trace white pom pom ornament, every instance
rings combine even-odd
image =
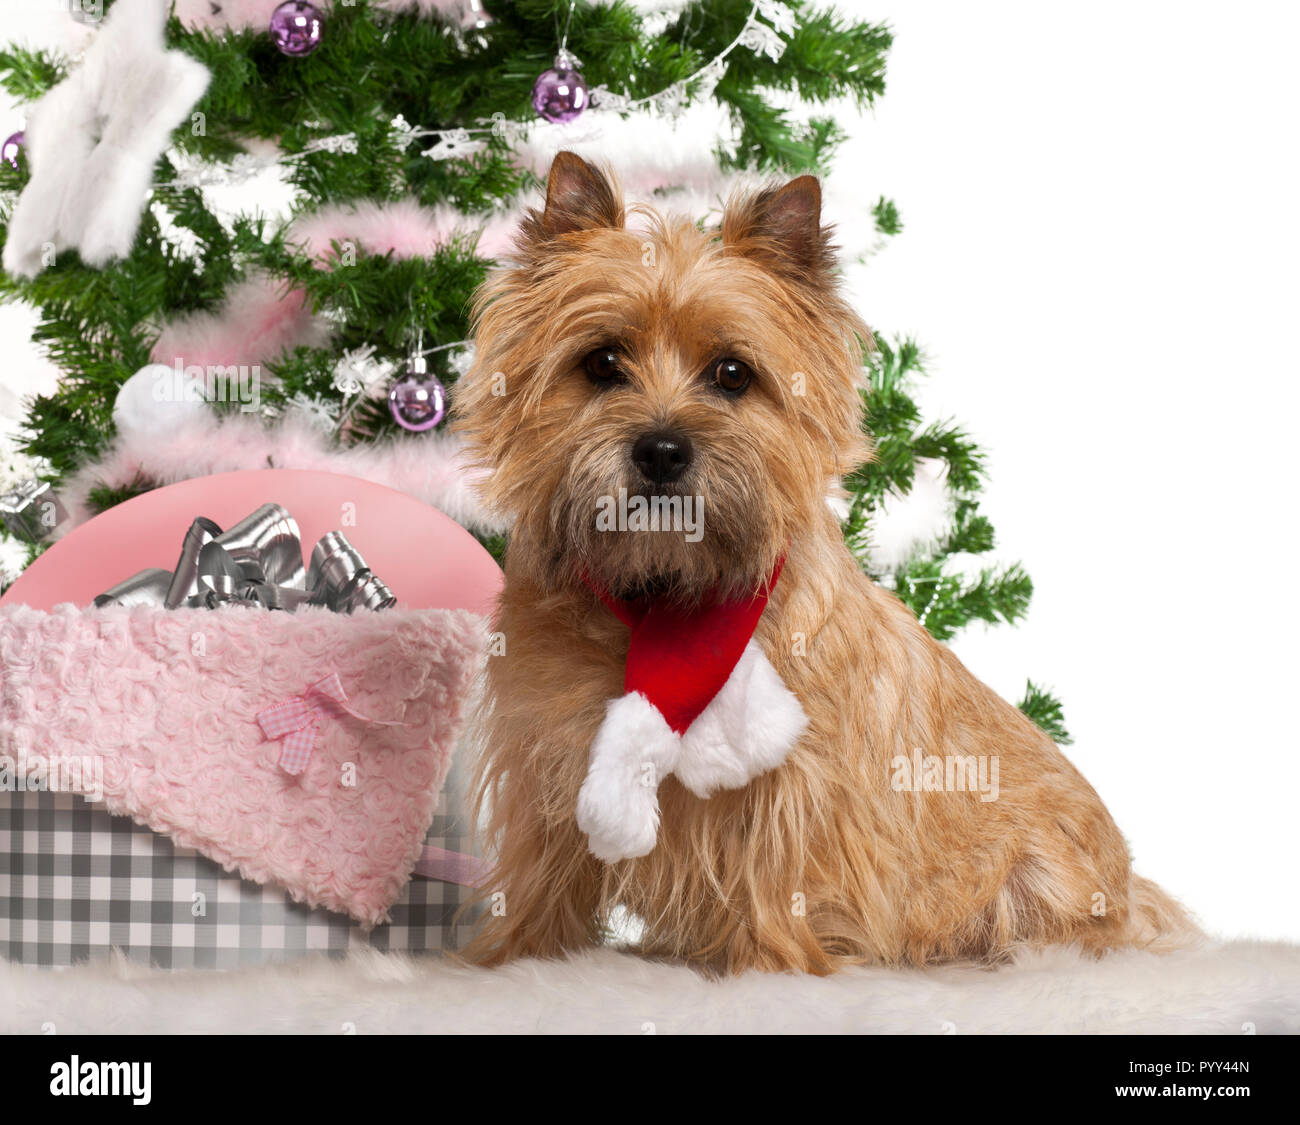
[[[119,432],[141,434],[169,432],[179,423],[207,412],[205,379],[197,374],[163,364],[149,364],[139,370],[121,385],[113,407],[113,420]]]

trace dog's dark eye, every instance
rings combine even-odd
[[[744,363],[734,359],[726,358],[718,361],[714,368],[713,377],[715,384],[721,389],[729,394],[738,395],[744,392],[749,385],[753,376],[753,370]]]
[[[609,347],[602,347],[594,350],[586,355],[583,361],[584,368],[589,379],[596,385],[607,386],[622,380],[621,357],[616,349]]]

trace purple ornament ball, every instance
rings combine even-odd
[[[292,57],[302,57],[314,52],[323,40],[323,21],[319,10],[306,0],[287,0],[275,8],[271,16],[269,30],[273,41],[282,54]]]
[[[561,65],[561,60],[557,59],[557,65],[541,73],[536,80],[531,97],[533,109],[548,122],[564,124],[575,119],[586,109],[588,100],[587,85],[580,71],[570,66]]]
[[[18,131],[6,138],[0,146],[0,158],[16,169],[19,165],[19,155],[25,140],[25,131]]]
[[[446,392],[441,382],[434,376],[419,370],[420,365],[414,364],[407,376],[393,384],[389,392],[390,411],[398,424],[409,431],[422,432],[434,428],[446,415]]]

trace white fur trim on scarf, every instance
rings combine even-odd
[[[674,772],[683,785],[704,799],[717,790],[741,788],[753,778],[781,764],[806,729],[807,719],[797,698],[793,695],[757,644],[751,638],[726,683],[682,737],[682,752]]]
[[[648,854],[655,847],[659,818],[657,784],[676,766],[682,740],[643,694],[631,693],[611,701],[591,749],[589,769],[578,797],[577,822],[589,838],[589,850],[599,859],[611,863]]]
[[[739,789],[757,776],[781,764],[806,729],[807,719],[802,707],[752,638],[725,684],[683,736],[679,736],[644,695],[634,692],[611,701],[591,748],[589,769],[578,798],[577,823],[588,836],[591,854],[608,863],[647,855],[655,847],[659,820],[657,786],[670,772],[692,792],[703,799],[719,789]]]

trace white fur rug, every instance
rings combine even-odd
[[[1015,965],[992,971],[962,966],[913,972],[862,968],[829,978],[753,974],[718,982],[679,966],[649,963],[628,954],[603,949],[565,962],[520,962],[495,971],[369,952],[341,961],[307,958],[284,965],[229,973],[151,970],[117,961],[49,971],[0,962],[0,1032],[37,1033],[52,1023],[57,1033],[422,1033],[918,1033],[1300,1033],[1300,945],[1238,941],[1165,956],[1130,952],[1091,962],[1063,949],[1023,956]]]

